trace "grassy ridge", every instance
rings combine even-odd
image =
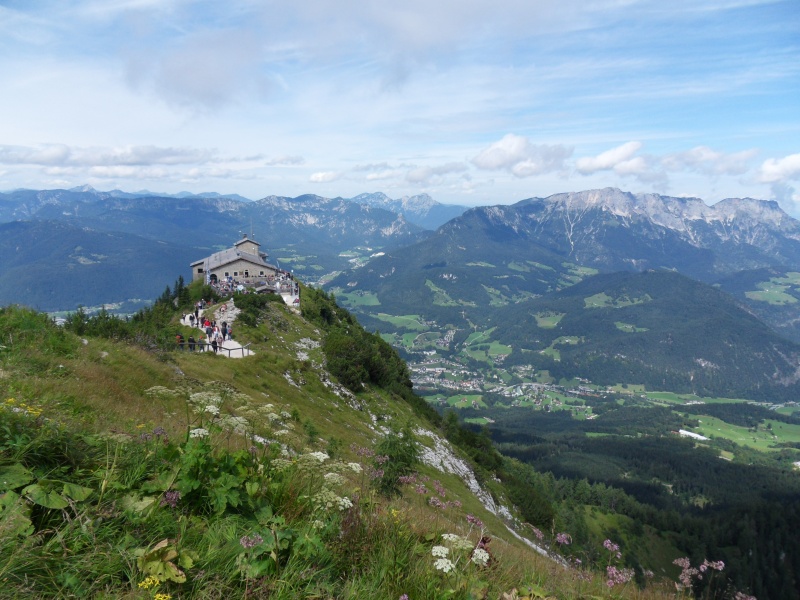
[[[606,595],[605,578],[583,569],[568,569],[525,548],[465,485],[461,478],[423,462],[415,463],[397,494],[381,495],[382,452],[398,462],[403,446],[386,445],[386,440],[405,439],[423,452],[437,452],[435,440],[420,431],[437,431],[421,409],[403,398],[403,388],[378,387],[371,372],[356,395],[333,383],[326,374],[322,326],[291,313],[279,304],[267,303],[254,310],[255,326],[239,325],[236,337],[251,344],[256,356],[240,360],[164,349],[153,332],[130,336],[124,325],[101,324],[113,339],[90,334],[99,322],[80,318],[75,324],[85,329],[81,336],[55,325],[44,315],[14,307],[0,310],[2,407],[0,414],[0,598],[191,598],[247,597],[296,598],[496,598],[516,588],[532,597],[578,598],[586,594]],[[632,582],[614,588],[622,596],[660,597],[656,584],[639,593]],[[316,298],[317,313],[341,329],[342,320],[323,297]],[[174,332],[178,310],[161,322],[165,340]],[[468,439],[470,434],[443,422],[440,433]],[[488,558],[475,550],[486,534]],[[498,500],[504,492],[496,483],[486,482]],[[493,454],[473,441],[484,461]],[[391,434],[406,425],[417,434]],[[309,310],[316,301],[309,293]]]

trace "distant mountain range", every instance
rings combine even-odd
[[[83,268],[70,259],[75,248],[87,248],[86,240],[102,234],[116,234],[114,254],[105,249],[94,253],[105,258],[94,261],[91,270],[96,283],[87,287],[78,276],[58,278],[58,290],[46,294],[32,286],[21,290],[6,277],[7,287],[0,286],[0,298],[7,298],[45,310],[74,310],[78,303],[87,305],[153,297],[152,278],[131,275],[150,271],[159,283],[157,293],[179,275],[189,278],[189,262],[231,245],[244,232],[252,235],[281,267],[292,270],[303,279],[314,281],[326,273],[346,268],[352,258],[350,250],[363,247],[362,254],[368,257],[376,248],[390,248],[414,242],[429,234],[397,213],[365,203],[307,195],[294,198],[271,196],[255,201],[216,194],[157,196],[144,193],[104,192],[85,186],[68,190],[20,190],[0,195],[0,224],[26,222],[35,235],[27,244],[13,233],[3,242],[21,250],[13,255],[14,278],[50,274],[43,281],[56,281],[51,276],[56,273],[72,273]],[[175,250],[159,256],[153,269],[148,271],[147,264],[154,266],[147,248],[159,248],[155,243],[165,243]],[[101,294],[102,281],[124,281],[126,285],[112,286]],[[3,254],[3,264],[7,276],[12,267],[12,255]],[[41,245],[45,253],[31,251],[26,246],[33,243]]]
[[[613,188],[527,199],[512,205],[473,208],[439,228],[436,233],[412,246],[398,248],[360,268],[341,275],[330,285],[351,291],[360,290],[376,294],[382,309],[399,314],[404,310],[460,324],[484,321],[494,308],[561,290],[594,273],[654,269],[673,270],[730,292],[762,318],[788,336],[800,340],[800,273],[800,234],[800,223],[782,211],[775,202],[747,199],[728,199],[710,207],[699,200],[646,194],[634,195]]]
[[[404,216],[408,221],[425,229],[433,230],[450,220],[463,214],[469,208],[465,206],[444,204],[436,202],[427,194],[408,196],[393,200],[381,192],[368,194],[361,194],[350,199],[350,201],[375,207],[383,208]]]

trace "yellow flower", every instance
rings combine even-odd
[[[160,585],[160,580],[156,577],[150,576],[138,584],[139,589],[149,589],[156,586]]]
[[[138,429],[143,429],[145,426],[145,424],[137,424],[136,427]]]
[[[167,594],[159,593],[154,596],[154,600],[171,600],[171,595]]]

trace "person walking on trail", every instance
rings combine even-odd
[[[216,354],[218,350],[218,346],[217,339],[215,338],[213,338],[211,342],[211,346],[214,353]]]
[[[228,325],[226,321],[223,321],[220,330],[223,342],[226,339],[228,331]]]
[[[194,337],[189,335],[188,342],[189,351],[194,352],[195,350],[196,342]]]
[[[205,331],[207,340],[206,338],[207,343],[210,343],[212,339],[213,329],[211,325],[207,320],[206,322]]]

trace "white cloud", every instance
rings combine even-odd
[[[480,169],[489,170],[507,170],[517,177],[525,177],[558,171],[564,168],[564,161],[572,155],[572,148],[561,145],[534,145],[526,137],[513,134],[507,134],[500,140],[490,145],[472,159],[471,163]]]
[[[642,145],[639,141],[631,141],[604,152],[594,157],[587,157],[581,158],[576,161],[576,167],[579,172],[586,175],[605,170],[615,170],[618,166],[624,172],[619,174],[628,174],[641,166],[641,163],[631,164],[631,158],[639,151]]]
[[[133,166],[117,165],[115,166],[101,166],[91,167],[88,171],[89,176],[102,179],[133,179],[138,180],[161,179],[170,178],[171,172],[167,169],[159,167],[151,167]]]
[[[90,148],[72,147],[62,144],[48,144],[37,146],[22,146],[0,145],[0,164],[11,164],[35,166],[87,166],[146,165],[161,164],[165,165],[200,164],[210,162],[214,157],[214,151],[204,149],[178,148],[151,146],[131,146],[111,148]]]
[[[765,183],[782,182],[800,178],[800,153],[786,156],[780,159],[776,159],[772,158],[765,160],[760,169],[759,176],[759,181]]]
[[[333,171],[327,171],[325,172],[317,172],[312,174],[309,178],[309,182],[314,183],[327,183],[332,182],[340,178],[340,173]]]
[[[406,181],[410,183],[421,184],[428,184],[432,179],[453,173],[464,173],[469,168],[463,163],[455,162],[445,164],[436,166],[426,166],[413,168],[406,173]]]
[[[292,156],[285,155],[277,157],[267,160],[264,164],[267,166],[288,166],[301,165],[305,164],[305,159],[301,156],[296,155]]]
[[[755,148],[735,153],[727,153],[716,151],[706,146],[697,146],[687,151],[668,155],[662,158],[661,164],[667,169],[673,171],[689,170],[709,175],[742,175],[750,169],[750,161],[759,153]]]

